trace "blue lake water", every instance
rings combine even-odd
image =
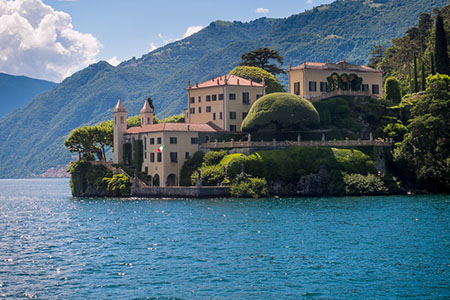
[[[0,180],[0,299],[289,299],[450,299],[450,195],[422,196],[323,198],[178,200],[90,199],[71,198],[68,179],[30,179],[26,180]]]

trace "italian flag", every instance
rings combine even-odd
[[[162,153],[164,150],[164,145],[160,146],[157,150],[157,152]]]

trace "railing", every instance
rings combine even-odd
[[[350,140],[308,141],[262,141],[224,141],[220,142],[218,141],[205,143],[200,145],[201,148],[208,149],[216,149],[239,148],[283,148],[292,146],[315,147],[348,147],[367,146],[388,147],[392,147],[393,143],[391,140],[383,140],[379,139],[377,140]]]
[[[321,94],[323,95],[315,96],[310,96],[309,99],[311,101],[317,101],[337,96],[368,96],[374,98],[378,98],[378,95],[371,94],[369,91],[365,92],[361,91],[341,90],[336,90],[334,91],[328,92]]]

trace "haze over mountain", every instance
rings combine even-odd
[[[186,88],[188,79],[194,83],[227,73],[238,64],[242,53],[262,47],[268,47],[278,50],[285,58],[285,63],[299,64],[304,60],[311,61],[342,60],[367,62],[370,50],[377,44],[389,45],[392,38],[398,37],[416,23],[418,15],[423,12],[431,12],[434,7],[442,7],[448,0],[341,0],[283,19],[272,19],[262,18],[248,23],[215,21],[198,33],[155,50],[137,59],[133,58],[114,67],[105,62],[100,62],[72,75],[55,88],[36,97],[22,108],[0,120],[0,177],[18,177],[41,173],[53,166],[69,162],[70,154],[63,146],[64,139],[72,129],[85,124],[91,124],[112,118],[112,110],[118,98],[122,98],[130,116],[137,114],[145,98],[151,96],[154,100],[156,115],[161,118],[181,112],[186,105]],[[287,76],[281,76],[280,80],[286,83]]]
[[[56,83],[48,81],[30,78],[25,76],[16,76],[3,73],[0,73],[0,118],[18,108],[22,106],[36,96],[48,90],[57,85]]]

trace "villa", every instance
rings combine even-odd
[[[382,81],[382,71],[366,66],[357,64],[350,64],[344,60],[337,63],[328,63],[307,62],[295,67],[289,67],[289,93],[301,96],[311,101],[316,101],[330,97],[340,95],[352,95],[357,96],[359,95],[370,96],[374,98],[379,98],[383,96]]]
[[[200,145],[218,139],[238,133],[242,123],[254,102],[265,94],[265,82],[259,83],[233,75],[223,75],[207,81],[193,85],[189,82],[186,89],[188,94],[187,107],[184,112],[185,116],[185,123],[167,123],[153,124],[154,111],[146,100],[140,112],[141,126],[127,129],[126,121],[127,112],[120,99],[114,109],[114,164],[129,164],[136,159],[140,160],[141,171],[152,177],[150,185],[163,187],[180,185],[180,174],[184,162],[196,152],[200,150]],[[357,64],[353,65],[344,61],[335,64],[329,63],[304,63],[296,67],[289,67],[289,92],[303,97],[311,101],[316,101],[338,95],[363,95],[377,98],[382,96],[382,76],[381,71]]]

